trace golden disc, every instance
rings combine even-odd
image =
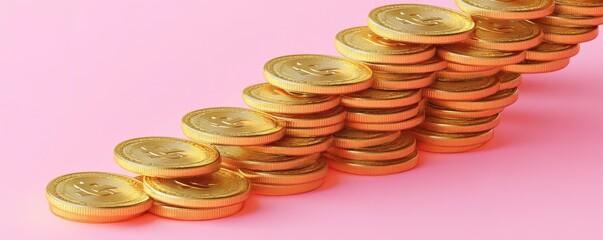
[[[417,126],[423,121],[425,117],[425,113],[419,113],[418,115],[406,120],[390,123],[371,123],[349,122],[346,123],[346,127],[353,129],[367,131],[399,131],[409,129]]]
[[[401,158],[410,154],[416,149],[416,140],[410,133],[402,132],[396,139],[390,142],[380,145],[369,147],[354,149],[346,149],[333,146],[326,150],[329,153],[344,158],[356,160],[371,161],[383,161]]]
[[[481,48],[505,51],[522,51],[539,45],[543,40],[543,32],[537,24],[528,20],[503,20],[474,16],[473,18],[476,23],[476,30],[474,35],[463,43]]]
[[[492,76],[497,74],[502,69],[499,67],[495,67],[487,70],[478,71],[466,72],[457,71],[446,69],[437,72],[437,77],[441,79],[441,78],[448,79],[460,79],[458,80],[486,77]]]
[[[296,114],[304,114],[315,113],[328,110],[334,108],[339,104],[340,100],[338,96],[328,95],[324,95],[297,93],[291,93],[267,83],[251,85],[243,90],[243,100],[251,107],[257,110],[273,113]]]
[[[299,184],[316,181],[324,178],[328,172],[328,167],[325,160],[321,156],[318,160],[309,165],[296,169],[276,171],[255,171],[243,169],[239,171],[242,174],[252,182],[255,183],[269,184],[288,185]]]
[[[329,167],[339,171],[353,174],[370,176],[387,175],[399,173],[412,169],[418,165],[419,160],[418,153],[415,151],[407,156],[397,159],[385,161],[364,161],[345,159],[326,153],[323,154],[329,159]]]
[[[264,77],[268,82],[277,87],[293,92],[298,92],[320,94],[342,94],[359,91],[367,88],[372,85],[372,71],[366,66],[360,63],[336,57],[320,55],[306,54],[302,55],[293,55],[278,57],[267,62],[264,67]]]
[[[141,175],[168,178],[173,178],[193,176],[205,174],[217,171],[220,167],[220,155],[212,146],[181,139],[169,137],[144,137],[132,139],[119,143],[114,150],[114,159],[118,165],[127,170]]]
[[[557,26],[539,23],[540,27],[544,30],[544,40],[550,42],[554,43],[569,44],[577,44],[590,41],[594,39],[598,36],[599,31],[597,26]]]
[[[403,107],[418,103],[422,98],[422,93],[420,89],[418,90],[392,91],[375,89],[369,89],[354,93],[343,95],[341,101],[343,106],[350,108],[378,109]]]
[[[319,153],[327,149],[330,145],[332,141],[332,137],[328,136],[322,137],[298,137],[286,136],[280,140],[267,145],[251,146],[245,148],[252,151],[267,153],[272,154],[276,154],[294,156],[301,156],[315,153]]]
[[[512,64],[523,61],[525,58],[525,51],[521,51],[511,52],[487,49],[474,47],[464,43],[455,43],[457,44],[443,45],[438,48],[438,56],[448,61],[468,65],[497,67]]]
[[[590,16],[603,16],[603,2],[599,0],[556,0],[556,11],[560,13],[569,14],[583,15]]]
[[[499,78],[500,82],[500,90],[504,90],[508,89],[517,88],[522,83],[523,79],[521,74],[512,72],[508,72],[502,71],[496,76]]]
[[[438,71],[447,68],[447,62],[438,57],[435,57],[428,60],[419,63],[411,64],[386,64],[368,63],[364,63],[374,71],[403,74],[419,74],[430,73]]]
[[[420,128],[415,128],[410,131],[416,138],[418,143],[440,146],[452,147],[473,146],[479,144],[484,143],[488,141],[492,138],[494,133],[493,130],[483,131],[485,132],[467,133],[443,133],[435,132],[427,130]]]
[[[253,192],[257,194],[277,196],[294,195],[309,192],[317,189],[324,184],[324,179],[320,179],[315,181],[305,183],[289,185],[265,184],[257,183],[253,183]]]
[[[410,90],[422,88],[430,85],[434,81],[436,77],[436,73],[416,74],[400,74],[381,72],[374,72],[374,83],[372,88],[376,89],[387,90]]]
[[[568,14],[556,13],[551,15],[550,15],[538,20],[538,22],[545,24],[551,25],[562,26],[597,26],[603,24],[603,16],[595,16],[597,17],[590,16],[576,15]]]
[[[502,90],[491,96],[482,99],[471,101],[454,101],[432,100],[430,101],[437,105],[448,108],[463,111],[481,111],[485,110],[492,109],[504,108],[512,104],[517,101],[518,97],[518,89],[516,88],[510,89]]]
[[[209,220],[227,217],[235,214],[239,212],[244,206],[243,202],[227,206],[214,208],[188,208],[170,205],[156,201],[155,201],[152,208],[148,210],[151,213],[161,217],[178,220],[194,221],[205,220]]]
[[[539,61],[551,61],[563,59],[570,58],[578,54],[580,50],[580,46],[576,44],[574,45],[570,44],[566,44],[548,43],[545,42],[536,47],[531,49],[527,51],[526,56],[526,60]]]
[[[373,10],[369,13],[368,27],[375,33],[380,36],[397,41],[406,42],[428,44],[447,44],[464,40],[468,38],[475,26],[475,24],[469,15],[448,9],[428,5],[414,4],[398,4],[379,7]]]
[[[285,133],[289,136],[296,137],[314,137],[327,136],[331,135],[344,128],[345,124],[345,122],[340,122],[333,125],[326,126],[313,128],[287,128]]]
[[[449,109],[443,108],[445,107],[438,106],[432,103],[428,103],[425,109],[427,116],[432,116],[442,118],[479,118],[486,117],[498,114],[502,112],[505,108],[490,109],[479,111],[461,111]]]
[[[346,149],[353,149],[371,147],[388,143],[393,141],[399,137],[401,133],[400,131],[388,132],[373,132],[356,130],[352,129],[345,128],[332,136],[334,137],[333,146],[336,147]]]
[[[255,145],[273,142],[283,137],[285,133],[285,123],[270,116],[264,113],[248,109],[227,107],[201,109],[191,112],[185,115],[182,120],[182,130],[185,135],[193,140],[215,144],[234,145]]]
[[[467,72],[484,71],[492,69],[496,67],[486,66],[482,66],[466,65],[453,62],[448,62],[447,65],[447,69],[452,71],[463,72]]]
[[[223,162],[228,165],[234,166],[238,169],[239,168],[262,171],[268,171],[283,170],[297,168],[307,165],[317,160],[319,156],[319,153],[310,154],[302,156],[291,156],[271,154],[251,151],[242,147],[234,146],[216,146],[216,147],[222,156]]]
[[[134,214],[127,215],[105,216],[87,215],[78,213],[70,212],[52,205],[50,205],[50,210],[54,215],[66,220],[78,222],[89,223],[108,223],[124,221],[143,215],[146,212],[142,212]],[[148,203],[152,203],[152,201]]]
[[[527,60],[521,63],[509,65],[502,68],[506,71],[520,73],[525,74],[544,73],[557,71],[562,69],[569,65],[571,59],[563,59],[543,62],[539,61],[533,61]]]
[[[541,18],[551,14],[555,11],[555,0],[476,0],[455,0],[456,4],[465,12],[471,15],[500,19],[511,20],[534,19]]]
[[[348,109],[348,116],[346,120],[349,122],[378,123],[386,123],[397,122],[405,120],[413,117],[417,115],[422,109],[421,104],[417,103],[409,106],[399,108],[381,109],[358,109],[352,108]]]
[[[435,46],[424,44],[417,44],[397,42],[382,37],[374,33],[366,26],[356,27],[344,30],[340,32],[336,35],[335,46],[338,52],[345,57],[358,61],[378,63],[403,64],[411,64],[427,60],[431,58],[435,55]]]
[[[424,151],[436,153],[459,153],[471,151],[476,149],[486,144],[486,142],[472,145],[464,146],[455,146],[451,147],[447,146],[442,146],[432,145],[425,143],[420,142],[418,143],[417,144],[417,148],[422,151]]]
[[[481,118],[472,118],[452,119],[448,118],[428,117],[426,119],[419,127],[426,130],[443,133],[465,133],[480,132],[489,130],[494,128],[499,125],[500,121],[499,115],[497,114],[492,116]]]
[[[192,208],[211,208],[227,206],[243,202],[250,196],[251,187],[249,181],[243,176],[236,172],[222,168],[219,171],[209,174],[187,178],[171,179],[147,177],[145,176],[143,182],[145,192],[158,201],[171,205]]]
[[[342,106],[337,106],[337,107],[321,112],[310,114],[286,114],[270,113],[271,116],[282,121],[286,122],[286,127],[297,128],[307,128],[320,127],[332,125],[342,122],[345,120],[347,114],[346,109]]]
[[[486,77],[463,80],[439,79],[434,82],[430,87],[423,89],[423,96],[430,99],[451,100],[474,100],[483,98],[494,94],[499,90],[500,80],[495,76]]]

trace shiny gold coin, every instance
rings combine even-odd
[[[390,142],[380,145],[369,147],[354,149],[346,149],[333,146],[326,150],[329,153],[344,158],[356,160],[371,161],[383,161],[401,158],[410,154],[416,150],[416,140],[410,133],[402,132],[396,139]]]
[[[523,61],[525,58],[525,51],[521,51],[511,52],[487,49],[474,47],[464,43],[455,43],[457,44],[443,45],[438,49],[438,56],[448,61],[454,62],[467,65],[486,66],[497,67],[517,63]]]
[[[501,68],[497,67],[495,67],[490,69],[481,71],[463,72],[445,69],[437,72],[437,77],[439,78],[450,79],[457,79],[461,80],[466,79],[471,79],[476,78],[487,77],[495,75],[499,72],[500,72]]]
[[[148,210],[151,213],[161,217],[178,220],[194,221],[205,220],[209,220],[222,218],[230,216],[235,214],[242,210],[244,206],[243,202],[223,207],[213,208],[188,208],[170,205],[156,201],[155,201],[152,208]]]
[[[327,136],[331,135],[344,128],[345,124],[345,122],[340,122],[333,125],[326,126],[313,128],[287,128],[285,133],[289,136],[296,137],[316,137]]]
[[[577,44],[590,41],[594,39],[598,36],[599,31],[597,26],[557,26],[545,24],[540,23],[540,27],[544,30],[544,40],[550,42],[554,43],[569,44]]]
[[[376,89],[387,90],[410,90],[423,88],[429,85],[435,81],[436,75],[435,73],[415,74],[400,74],[381,72],[374,72],[374,83],[372,88]]]
[[[368,27],[375,33],[380,36],[397,41],[406,42],[428,44],[446,44],[461,41],[467,39],[470,35],[475,26],[475,24],[469,15],[448,9],[433,6],[417,4],[398,4],[379,7],[373,10],[369,14]]]
[[[352,129],[344,128],[344,129],[333,135],[334,139],[333,146],[340,148],[347,149],[353,149],[371,147],[388,143],[393,141],[401,135],[401,131],[387,132],[372,132],[356,130]]]
[[[570,58],[578,54],[580,50],[580,46],[576,44],[574,45],[570,44],[566,44],[548,43],[545,42],[536,47],[531,49],[526,52],[526,60],[539,61],[551,61],[563,59]]]
[[[471,15],[500,19],[511,20],[534,19],[541,18],[551,14],[555,11],[555,0],[455,0],[456,4],[465,12]]]
[[[430,73],[445,69],[447,65],[446,61],[445,61],[437,57],[435,57],[423,62],[412,64],[386,64],[368,63],[365,64],[374,71],[403,74],[419,74]]]
[[[597,17],[589,16],[576,15],[568,14],[556,13],[551,15],[550,15],[538,20],[538,22],[545,24],[551,25],[562,26],[597,26],[603,24],[603,16],[595,16]]]
[[[293,55],[278,57],[267,62],[264,67],[264,76],[268,82],[275,86],[291,92],[298,92],[320,94],[342,94],[359,91],[367,88],[372,85],[372,71],[363,64],[340,58],[329,56],[306,54],[304,55]]]
[[[247,109],[227,107],[222,107],[218,108],[209,108],[197,110],[189,113],[184,116],[182,120],[182,130],[185,135],[193,140],[215,144],[236,145],[255,145],[273,142],[283,137],[285,133],[285,123],[270,116],[264,113]]]
[[[456,146],[452,147],[446,146],[442,146],[432,145],[420,142],[416,145],[418,149],[424,151],[438,153],[459,153],[471,151],[476,149],[484,145],[486,144],[484,143],[486,142],[477,144],[465,146]]]
[[[409,129],[417,126],[423,121],[425,117],[425,113],[419,113],[418,115],[412,118],[405,120],[397,122],[389,123],[372,123],[350,122],[346,122],[346,127],[353,129],[367,131],[399,131]]]
[[[345,107],[353,108],[376,109],[393,108],[402,107],[418,103],[422,98],[422,94],[421,90],[392,91],[375,89],[367,89],[359,92],[343,95],[341,101]]]
[[[430,99],[451,100],[474,100],[486,97],[496,93],[499,89],[500,80],[495,76],[486,77],[463,80],[439,79],[433,83],[430,87],[423,89],[423,96]]]
[[[325,160],[321,157],[312,164],[296,169],[277,171],[256,171],[241,169],[240,172],[252,182],[255,183],[269,184],[288,185],[299,184],[316,181],[324,178],[328,172],[328,167]]]
[[[512,104],[517,101],[518,97],[518,89],[516,88],[510,89],[502,90],[491,96],[482,99],[471,101],[451,101],[435,100],[431,100],[431,102],[437,105],[448,108],[463,111],[482,111],[490,109],[495,109],[504,108]]]
[[[286,123],[286,127],[297,128],[307,128],[320,127],[332,125],[342,122],[345,120],[347,114],[346,109],[342,106],[337,106],[337,107],[321,112],[310,114],[286,114],[270,113],[270,115]]]
[[[298,137],[286,136],[280,140],[267,145],[251,146],[245,148],[252,151],[267,153],[272,154],[276,154],[292,156],[301,156],[315,153],[319,153],[325,150],[330,146],[333,139],[329,136],[321,137]]]
[[[118,165],[127,170],[141,175],[157,177],[173,178],[193,176],[205,174],[217,171],[220,167],[220,155],[214,148],[209,145],[176,138],[166,137],[145,137],[141,138],[131,139],[118,144],[115,148],[114,153],[114,159]]]
[[[335,156],[331,154],[325,153],[324,154],[329,160],[329,166],[334,169],[340,171],[353,174],[370,176],[387,175],[399,173],[412,169],[418,165],[419,159],[418,154],[415,150],[412,154],[398,159],[385,161],[363,161],[346,159]]]
[[[239,168],[262,171],[273,171],[290,169],[302,167],[316,161],[320,157],[319,153],[312,154],[301,156],[291,156],[271,154],[251,151],[239,146],[216,146],[216,147],[222,156],[223,162],[229,165],[234,166],[238,169]]]
[[[368,27],[364,26],[362,27],[356,27],[344,30],[340,32],[336,35],[335,46],[338,52],[345,57],[358,61],[378,63],[409,64],[415,63],[427,60],[431,58],[435,55],[435,45],[403,43],[386,39],[374,33]]]
[[[305,183],[289,185],[265,184],[257,183],[253,183],[253,192],[257,194],[277,196],[294,195],[309,192],[317,189],[324,184],[324,179],[320,179],[315,181]]]
[[[570,58],[566,59],[563,59],[551,61],[544,62],[538,61],[533,61],[527,60],[517,64],[509,65],[502,68],[506,71],[520,73],[525,74],[544,73],[557,71],[562,69],[568,66],[570,62]]]
[[[481,118],[490,116],[498,114],[502,112],[505,108],[491,109],[480,111],[462,111],[447,109],[443,107],[436,105],[432,103],[428,103],[425,109],[427,116],[432,116],[442,118]]]
[[[435,132],[427,130],[420,128],[415,128],[410,131],[416,138],[418,143],[438,146],[453,147],[473,146],[475,145],[484,143],[488,141],[492,138],[494,133],[493,130],[490,130],[482,132],[472,133],[443,133]]]
[[[147,194],[143,192],[141,182],[129,177],[116,174],[99,172],[79,172],[61,176],[50,181],[46,189],[46,196],[49,203],[54,214],[69,220],[87,222],[109,222],[125,220],[139,215],[147,211],[152,206],[152,201]]]
[[[274,113],[297,114],[304,114],[315,113],[335,108],[340,102],[339,96],[296,93],[291,93],[267,83],[253,85],[244,89],[243,94],[244,101],[251,107],[257,110]]]
[[[144,177],[143,183],[145,192],[154,199],[167,204],[181,207],[196,208],[214,208],[227,206],[243,202],[249,197],[251,188],[250,184],[246,178],[236,172],[222,168],[218,171],[213,173],[189,178],[172,179]]]
[[[470,72],[483,71],[490,70],[497,67],[486,66],[482,66],[466,65],[453,62],[448,62],[447,69],[452,71],[463,72]]]
[[[539,45],[543,40],[543,32],[538,25],[533,22],[526,20],[501,20],[476,16],[472,17],[476,23],[476,29],[475,33],[472,37],[465,41],[466,44],[481,48],[505,51],[522,51]]]
[[[500,90],[503,90],[515,88],[519,87],[519,86],[523,80],[521,74],[512,72],[508,72],[502,71],[504,72],[500,72],[497,76],[499,78],[500,82]]]
[[[472,118],[452,119],[448,118],[428,117],[426,119],[419,127],[426,130],[443,133],[464,133],[481,132],[496,128],[500,122],[500,119],[498,114],[492,116],[481,118]]]
[[[556,0],[556,11],[560,13],[569,14],[583,15],[590,16],[603,16],[603,2],[599,0]]]
[[[397,122],[405,120],[413,117],[417,115],[422,109],[421,104],[417,103],[409,106],[399,108],[381,109],[358,109],[352,108],[348,109],[348,114],[347,121],[350,122],[377,123],[386,123]]]

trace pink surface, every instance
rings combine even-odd
[[[180,116],[194,109],[216,106],[243,106],[240,93],[245,86],[264,81],[261,74],[263,63],[274,56],[298,53],[319,53],[335,55],[332,38],[341,29],[366,24],[367,13],[375,7],[400,1],[148,1],[51,1],[5,0],[0,3],[0,145],[3,164],[0,237],[63,239],[177,239],[181,238],[302,239],[364,239],[368,238],[447,239],[603,239],[603,154],[601,150],[603,86],[601,79],[603,38],[582,45],[583,51],[566,70],[556,73],[527,76],[521,89],[521,100],[506,111],[493,141],[478,152],[447,155],[422,153],[422,162],[417,169],[403,174],[381,177],[360,177],[332,171],[324,187],[312,193],[288,197],[253,196],[241,213],[231,218],[202,222],[173,221],[149,215],[127,222],[101,225],[76,223],[59,219],[49,212],[44,194],[47,182],[54,177],[71,172],[93,170],[126,173],[112,161],[112,152],[115,144],[125,139],[150,135],[182,136],[179,126]],[[453,0],[429,1],[436,5],[453,7]]]

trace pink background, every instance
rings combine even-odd
[[[447,155],[422,153],[422,164],[415,170],[399,175],[380,177],[360,177],[332,171],[324,187],[312,193],[288,197],[254,196],[241,213],[231,218],[202,222],[187,222],[168,220],[149,215],[131,221],[114,224],[84,224],[65,221],[50,214],[44,194],[47,182],[54,177],[71,172],[92,170],[127,173],[112,162],[112,152],[115,144],[125,139],[150,135],[182,136],[179,127],[180,116],[194,109],[216,106],[244,106],[240,94],[245,86],[264,81],[261,72],[264,62],[273,57],[297,53],[318,53],[335,55],[332,38],[341,29],[366,24],[367,13],[376,6],[411,1],[148,1],[51,1],[3,0],[0,4],[0,155],[3,162],[0,237],[42,237],[52,239],[175,239],[179,238],[312,239],[336,238],[342,239],[390,238],[423,239],[603,239],[603,154],[601,146],[603,131],[601,64],[603,38],[582,45],[583,51],[567,69],[556,73],[527,76],[521,90],[521,100],[506,111],[493,141],[478,152]],[[453,7],[453,0],[433,0],[432,4]]]

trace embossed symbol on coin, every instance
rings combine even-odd
[[[387,39],[377,35],[373,33],[368,33],[364,38],[368,41],[377,45],[381,45],[391,47],[395,47],[404,45],[404,44],[399,42],[393,41]]]
[[[182,189],[194,189],[205,190],[217,185],[216,183],[212,183],[212,182],[208,180],[192,181],[188,181],[184,182],[179,180],[175,180],[175,183]]]
[[[170,149],[160,145],[149,145],[145,146],[140,147],[143,153],[145,153],[151,158],[161,158],[174,159],[178,159],[182,158],[187,156],[186,155],[182,153],[186,151],[179,149],[176,148]]]
[[[478,27],[480,30],[497,33],[511,33],[517,30],[515,27],[510,25],[498,22],[494,22],[488,21],[478,20]]]
[[[334,75],[339,73],[339,68],[321,68],[320,66],[316,64],[304,65],[303,63],[297,62],[294,66],[290,66],[301,75],[305,75],[324,76],[329,76]]]
[[[222,117],[212,116],[209,122],[210,125],[214,127],[225,128],[239,128],[243,127],[248,123],[251,121],[240,119],[235,119],[231,117]]]
[[[426,18],[425,18],[418,14],[413,13],[411,14],[407,14],[404,12],[400,12],[399,16],[395,16],[395,18],[405,24],[409,24],[428,27],[429,26],[435,26],[443,23],[442,21],[443,19],[438,17]]]
[[[89,184],[83,181],[79,181],[78,183],[73,185],[73,187],[77,189],[79,191],[75,193],[80,196],[108,196],[113,195],[119,193],[116,189],[117,188],[109,185],[100,185],[96,183],[89,183]]]

